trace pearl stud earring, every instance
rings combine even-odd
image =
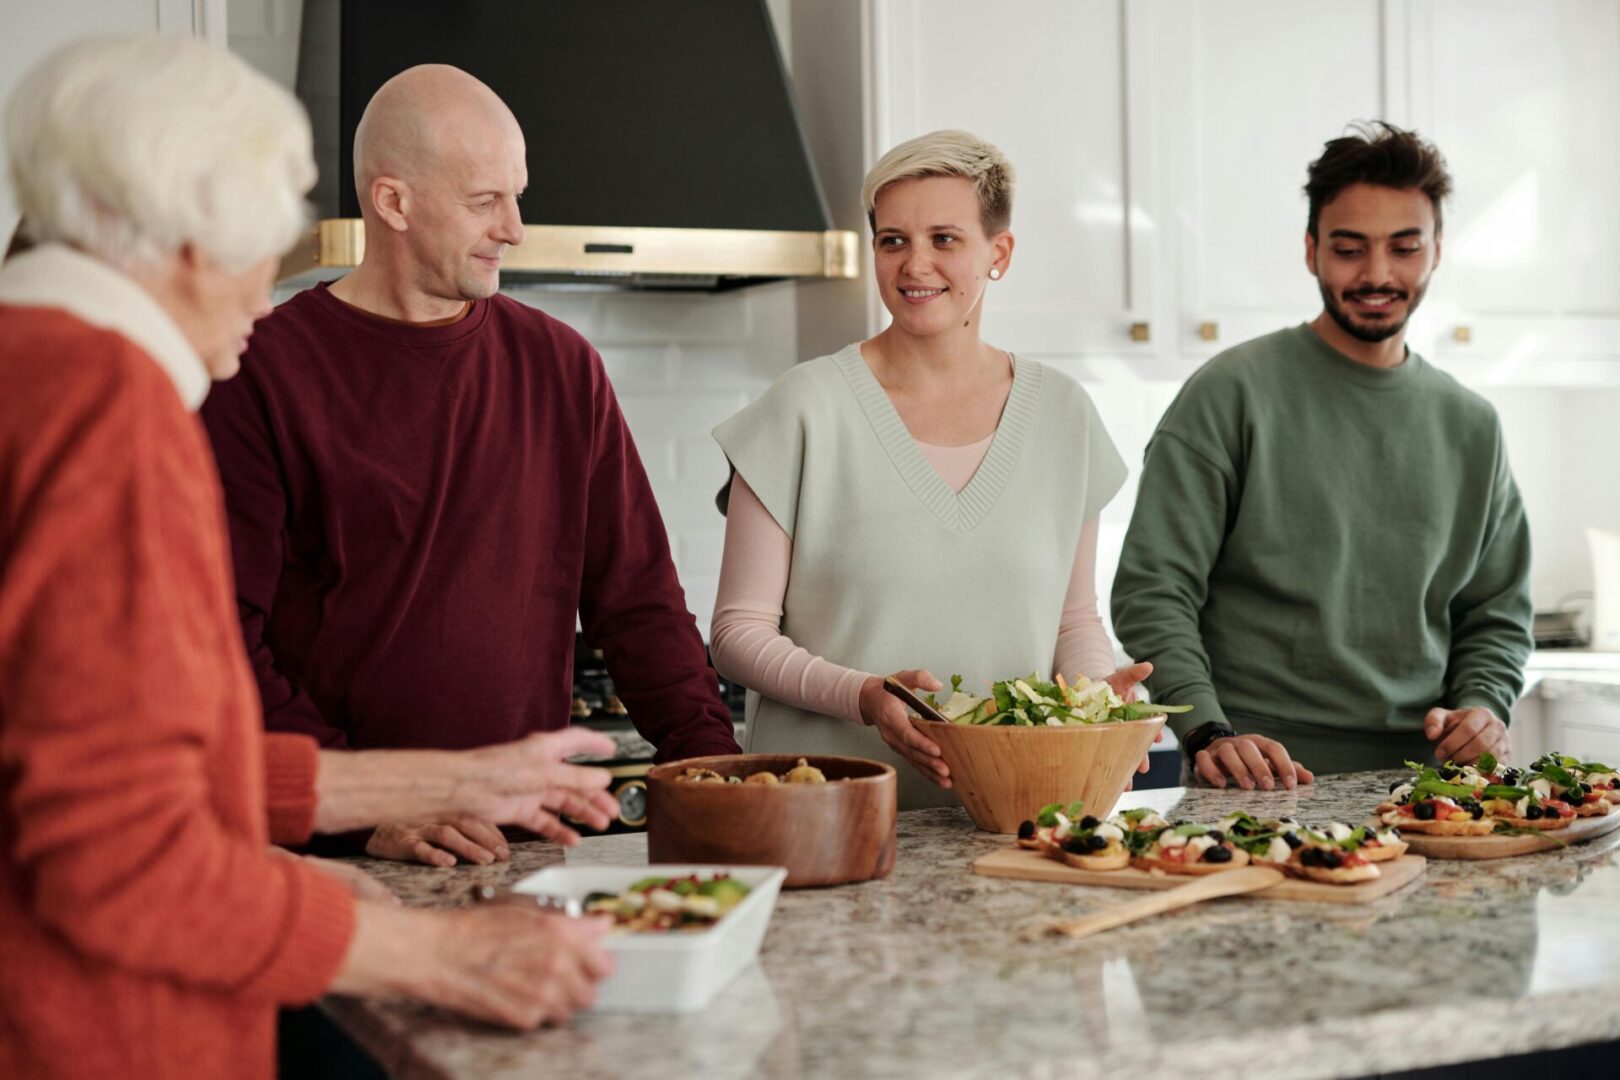
[[[989,272],[989,277],[993,280],[999,280],[1001,276],[1001,272],[999,268],[992,268]]]

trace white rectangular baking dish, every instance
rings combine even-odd
[[[750,893],[712,928],[698,932],[611,934],[606,942],[615,962],[615,972],[598,985],[597,1012],[685,1013],[700,1010],[756,959],[787,870],[777,867],[676,864],[657,864],[630,867],[552,866],[523,879],[512,887],[515,892],[547,894],[582,900],[592,892],[620,892],[644,877],[728,874],[749,887]]]

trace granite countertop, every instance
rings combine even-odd
[[[1019,930],[1053,917],[1083,914],[1141,894],[974,876],[968,864],[1009,841],[976,831],[962,810],[903,812],[896,870],[882,882],[782,894],[759,961],[697,1017],[585,1015],[568,1027],[518,1035],[474,1025],[422,1006],[328,998],[327,1011],[402,1077],[634,1077],[1007,1076],[1237,1078],[1356,1076],[1620,1039],[1620,832],[1565,850],[1495,862],[1434,862],[1416,883],[1370,906],[1225,899],[1079,941],[1023,941]],[[1210,820],[1233,808],[1310,820],[1361,820],[1396,773],[1362,773],[1324,778],[1295,792],[1257,793],[1172,789],[1129,794],[1121,805],[1154,805],[1173,817]],[[515,845],[509,865],[441,870],[357,859],[414,904],[456,905],[474,882],[508,882],[566,857],[554,844]],[[646,861],[643,835],[596,838],[565,854],[569,863],[634,864]]]

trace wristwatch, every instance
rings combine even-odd
[[[1223,719],[1207,722],[1193,729],[1181,741],[1185,756],[1191,762],[1199,752],[1207,748],[1216,740],[1237,735],[1235,729]]]

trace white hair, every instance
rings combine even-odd
[[[6,109],[6,152],[26,235],[34,241],[68,243],[122,269],[155,262],[190,242],[230,269],[237,270],[289,249],[309,216],[303,198],[316,178],[309,121],[294,96],[228,52],[188,37],[137,33],[89,38],[63,47],[30,70],[19,83]]]

